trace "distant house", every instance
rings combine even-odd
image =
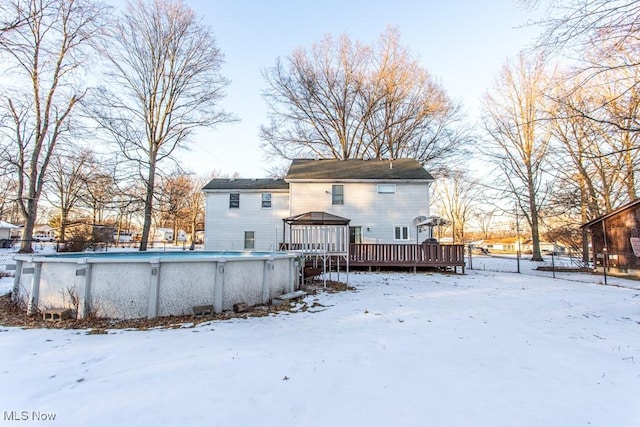
[[[32,235],[32,240],[37,241],[55,241],[56,237],[55,229],[47,224],[35,224]],[[18,231],[17,239],[22,239],[23,233],[23,226]]]
[[[602,272],[606,266],[608,272],[623,275],[640,276],[640,198],[615,210],[597,218],[580,227],[589,231],[591,239],[592,259],[596,270]]]
[[[563,244],[559,243],[554,243],[542,241],[538,243],[542,254],[547,254],[562,255],[566,253],[566,248]],[[533,242],[530,238],[522,243],[523,253],[533,253]]]
[[[419,243],[428,237],[428,232],[416,226],[429,215],[430,187],[435,179],[414,159],[377,160],[295,159],[284,179],[214,179],[203,188],[206,198],[205,250],[275,250],[292,239],[291,227],[297,223],[301,228],[322,224],[332,224],[347,227],[347,236],[338,240],[337,244],[346,243]],[[308,229],[309,233],[319,231]]]
[[[135,241],[137,236],[137,233],[132,232],[128,231],[120,231],[116,230],[113,234],[112,236],[112,240],[116,243],[130,243]]]
[[[522,242],[519,242],[517,238],[513,237],[508,237],[506,238],[502,238],[488,239],[483,241],[479,246],[484,249],[490,252],[494,252],[515,253],[519,248],[522,252]]]
[[[167,241],[169,242],[174,241],[174,233],[173,229],[169,228],[156,228],[153,233],[151,237],[151,241]],[[184,230],[180,229],[178,231],[177,241],[182,242],[186,242],[188,239],[187,233]]]
[[[16,230],[20,228],[17,226],[4,221],[0,221],[0,240],[10,240],[12,237],[12,233],[15,229]]]

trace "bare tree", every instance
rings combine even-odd
[[[464,243],[465,235],[465,230],[476,213],[481,199],[480,187],[477,181],[472,178],[462,170],[454,170],[447,176],[439,178],[436,183],[434,195],[434,201],[439,211],[451,224],[454,243],[457,241]]]
[[[52,159],[50,166],[50,172],[47,184],[48,190],[45,194],[46,199],[50,202],[53,207],[59,209],[59,225],[60,229],[59,236],[60,241],[66,241],[66,229],[68,224],[69,216],[72,211],[81,200],[86,189],[86,184],[89,179],[88,174],[93,157],[93,153],[88,149],[82,149],[77,152],[57,153]]]
[[[585,52],[607,41],[613,48],[630,43],[637,44],[638,40],[635,36],[640,28],[640,0],[520,0],[520,3],[528,7],[536,7],[546,4],[547,16],[535,24],[543,26],[545,30],[537,46],[556,51],[568,50]]]
[[[496,214],[497,208],[485,207],[483,208],[478,208],[475,212],[475,217],[478,223],[480,230],[482,239],[489,239],[491,236],[491,232],[493,228],[494,218]]]
[[[554,102],[551,110],[554,141],[553,171],[557,182],[550,202],[551,214],[573,223],[575,228],[636,198],[640,155],[639,134],[630,128],[637,119],[640,102],[640,94],[634,89],[627,91],[625,82],[634,69],[619,69],[596,76],[586,88],[579,80],[562,75],[550,97]],[[581,112],[599,110],[599,120],[585,117]],[[583,253],[586,259],[588,252],[586,230],[583,230]]]
[[[120,194],[117,184],[111,169],[95,159],[94,158],[90,165],[88,165],[89,169],[84,176],[85,180],[84,185],[84,190],[81,194],[81,205],[90,211],[92,224],[96,225],[104,223],[106,213],[110,210]]]
[[[169,227],[173,230],[173,243],[177,245],[179,236],[178,235],[179,229],[183,224],[189,215],[188,208],[191,195],[193,191],[188,174],[179,172],[174,172],[164,179],[160,179],[156,196],[158,199],[158,211],[161,223]]]
[[[14,215],[16,205],[15,203],[17,186],[15,180],[9,176],[0,176],[0,220],[4,220],[12,223],[15,220]]]
[[[540,213],[547,187],[544,174],[551,135],[542,116],[544,109],[544,94],[549,86],[549,80],[546,74],[544,57],[540,56],[528,60],[522,54],[513,62],[505,65],[493,91],[487,94],[484,101],[484,115],[485,129],[488,136],[485,152],[491,159],[497,170],[496,178],[501,183],[495,187],[501,189],[509,198],[514,199],[531,228],[533,248],[532,260],[538,261],[542,260],[540,249]]]
[[[557,1],[521,0],[522,4],[535,7],[542,3],[549,3],[547,17],[536,24],[544,27],[545,31],[540,38],[536,48],[568,57],[573,66],[565,79],[575,80],[575,88],[589,88],[600,85],[602,81],[615,82],[616,91],[600,99],[598,103],[589,104],[587,109],[576,109],[572,113],[587,119],[609,124],[622,130],[638,132],[640,127],[636,116],[623,115],[611,121],[610,104],[630,92],[638,92],[640,88],[638,77],[640,62],[638,55],[640,48],[640,0],[561,0]]]
[[[365,131],[363,117],[369,111],[361,97],[362,88],[365,84],[365,72],[369,65],[370,48],[351,41],[345,34],[337,42],[328,35],[324,40],[314,43],[309,51],[301,48],[297,49],[283,62],[279,57],[274,67],[263,71],[267,86],[264,96],[271,111],[269,126],[261,126],[261,137],[268,154],[288,159],[313,155],[332,158],[357,158],[364,149],[362,139]]]
[[[112,23],[110,37],[101,50],[111,67],[108,77],[111,86],[100,90],[93,98],[93,105],[87,105],[100,125],[117,144],[125,159],[135,164],[146,188],[144,203],[145,209],[140,251],[146,250],[152,219],[155,187],[159,164],[173,155],[174,151],[186,145],[194,130],[231,120],[230,116],[218,107],[228,83],[219,73],[224,58],[209,28],[202,25],[193,10],[180,0],[136,0],[128,3],[125,11]]]
[[[12,86],[6,91],[0,104],[0,110],[7,119],[2,123],[0,144],[4,146],[5,161],[17,176],[17,200],[25,225],[20,252],[32,252],[31,238],[37,217],[38,207],[50,162],[59,141],[70,135],[72,128],[71,120],[76,104],[85,96],[85,91],[76,78],[86,65],[85,52],[90,40],[99,33],[100,21],[104,8],[89,0],[11,0],[2,5],[12,10],[23,24],[3,33],[0,48],[3,60],[9,69],[4,84]]]
[[[436,159],[442,162],[453,154],[468,138],[467,132],[459,123],[462,117],[459,106],[449,99],[445,91],[400,42],[400,36],[396,29],[390,28],[381,35],[378,45],[369,46],[353,41],[345,34],[336,41],[328,36],[320,42],[314,43],[310,49],[297,49],[284,61],[279,59],[274,67],[263,71],[268,86],[264,95],[270,109],[270,124],[261,127],[261,137],[265,150],[272,156],[288,159],[313,156],[343,159],[351,158],[414,157],[423,163],[432,162]]]
[[[217,176],[220,176],[220,172],[214,171],[208,175],[190,175],[190,193],[187,206],[188,212],[191,237],[191,241],[190,250],[194,250],[197,238],[196,235],[198,230],[204,230],[205,216],[205,196],[202,188],[212,179]]]
[[[467,128],[461,125],[461,106],[450,99],[444,89],[406,48],[400,45],[400,34],[395,28],[389,28],[380,38],[377,48],[372,50],[372,69],[369,73],[368,84],[364,88],[368,109],[365,118],[365,132],[364,139],[366,143],[364,156],[376,158],[415,158],[423,164],[429,164],[431,169],[441,169],[453,155],[457,154],[470,139]]]
[[[22,12],[20,7],[22,4],[18,2],[1,1],[0,4],[0,45],[5,43],[4,37],[5,33],[10,32],[27,24],[31,16]]]
[[[144,210],[144,197],[139,196],[145,194],[145,189],[133,182],[128,187],[120,188],[117,184],[115,187],[115,194],[111,202],[111,207],[116,210],[116,232],[114,238],[117,244],[121,241],[121,236],[125,233],[132,233],[136,217],[143,214]]]

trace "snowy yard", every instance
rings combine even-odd
[[[618,279],[608,281],[615,286],[601,286],[602,278],[585,274],[539,275],[493,272],[489,270],[510,270],[515,261],[480,256],[466,275],[391,273],[350,273],[349,280],[355,291],[306,297],[307,311],[267,317],[205,323],[190,327],[144,331],[112,330],[107,334],[89,334],[87,330],[26,330],[0,326],[0,425],[121,426],[157,425],[278,426],[640,426],[640,282]],[[11,280],[0,279],[0,294],[10,290]],[[523,270],[529,273],[533,263],[523,261]],[[36,418],[54,416],[56,420],[45,422]]]

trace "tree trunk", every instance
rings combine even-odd
[[[584,179],[581,175],[580,181],[581,201],[581,223],[584,224],[588,222],[587,211],[587,202],[586,188],[584,188]],[[583,229],[581,234],[582,238],[582,262],[587,266],[589,262],[589,250],[588,233],[587,228]]]
[[[147,249],[149,238],[152,219],[153,203],[153,198],[155,183],[155,178],[156,160],[154,154],[152,156],[149,167],[148,182],[146,190],[144,212],[144,220],[139,251],[146,251]]]
[[[173,244],[176,245],[178,244],[178,226],[176,217],[174,215],[173,226]]]
[[[626,190],[629,201],[632,201],[636,199],[635,180],[635,173],[634,160],[631,154],[631,150],[627,150],[624,156],[625,168],[625,180]]]
[[[25,222],[23,230],[21,245],[18,253],[33,253],[32,242],[33,233],[35,226],[36,218],[35,211],[37,213],[38,199],[32,196],[27,203],[27,214],[24,218]]]
[[[543,261],[540,248],[539,227],[539,221],[536,203],[534,198],[530,195],[529,206],[530,204],[531,213],[530,218],[531,222],[532,244],[532,261]],[[530,188],[530,194],[532,191]]]
[[[60,226],[59,241],[63,241],[62,242],[66,241],[66,227],[68,219],[68,210],[64,208],[61,209],[60,222]]]
[[[193,250],[195,249],[196,235],[197,219],[197,215],[193,215],[191,225],[191,241],[189,250]]]

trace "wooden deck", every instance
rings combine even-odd
[[[464,246],[460,244],[456,245],[424,244],[349,244],[349,265],[355,267],[399,267],[428,268],[441,268],[452,269],[457,272],[459,267],[465,273]],[[299,250],[296,244],[283,244],[280,249],[287,250]],[[307,257],[324,254],[322,251],[304,252]],[[331,252],[325,255],[332,257]]]
[[[465,269],[464,250],[464,245],[417,244],[351,244],[350,249],[349,260],[350,266],[379,267],[425,267],[452,268],[456,271],[460,266],[463,274]]]

